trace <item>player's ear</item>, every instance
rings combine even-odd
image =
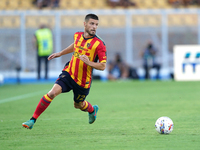
[[[84,28],[86,26],[86,22],[84,20]]]

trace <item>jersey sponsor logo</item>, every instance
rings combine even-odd
[[[74,46],[77,48],[81,50],[87,51],[89,50],[81,46]]]
[[[74,57],[79,58],[82,54],[75,51],[74,54],[73,52]]]
[[[79,57],[83,54],[75,51],[73,54],[74,57],[79,58],[81,58]],[[90,61],[91,59],[91,57],[87,57],[89,58]]]

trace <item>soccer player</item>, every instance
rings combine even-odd
[[[88,112],[89,118],[89,123],[92,124],[96,120],[98,108],[97,104],[92,106],[89,102],[85,100],[89,92],[91,84],[92,76],[92,69],[104,70],[106,67],[106,62],[107,58],[106,53],[106,47],[103,41],[96,35],[96,31],[98,26],[99,20],[97,15],[93,14],[89,14],[85,16],[84,27],[84,32],[76,32],[74,35],[74,42],[66,48],[60,52],[51,54],[47,59],[50,60],[61,56],[66,54],[73,53],[71,60],[66,65],[59,76],[51,90],[41,98],[40,102],[39,102],[31,119],[23,123],[22,122],[22,126],[28,129],[32,129],[34,124],[38,118],[45,110],[49,105],[55,97],[61,93],[70,92],[68,91],[73,90],[74,96],[74,107],[83,111]]]

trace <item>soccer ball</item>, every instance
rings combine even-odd
[[[160,117],[160,119],[159,117],[155,123],[155,128],[158,133],[163,134],[168,134],[172,132],[173,128],[173,121],[168,117]]]

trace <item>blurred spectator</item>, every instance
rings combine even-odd
[[[145,78],[148,79],[150,78],[149,72],[151,68],[156,68],[157,72],[156,79],[159,79],[160,68],[160,64],[157,63],[155,59],[156,59],[156,57],[157,51],[152,43],[153,42],[149,42],[146,47],[144,51],[142,53],[143,62],[143,66],[145,70]]]
[[[59,7],[59,4],[60,0],[33,0],[33,4],[34,4],[40,9],[48,7],[54,8]]]
[[[120,5],[120,0],[107,0],[109,6],[113,8],[114,8]]]
[[[187,7],[189,5],[193,5],[195,0],[183,0],[183,5]]]
[[[45,7],[49,7],[50,2],[49,4],[50,0],[37,0],[37,3],[36,4],[39,9],[41,9]]]
[[[200,4],[200,0],[194,0],[194,3],[199,6]]]
[[[107,0],[109,7],[110,5],[113,9],[114,8],[118,6],[121,6],[125,8],[129,7],[130,6],[136,6],[136,4],[135,3],[130,1],[131,0]]]
[[[110,80],[123,79],[127,79],[129,75],[129,67],[123,62],[120,54],[118,52],[115,56],[115,57],[113,61],[109,63],[109,67],[108,69],[109,73],[108,78]]]
[[[59,4],[60,0],[51,0],[51,4],[50,2],[51,8],[55,8],[59,7]]]
[[[120,6],[124,6],[122,7],[127,8],[130,6],[132,7],[137,5],[135,4],[137,3],[132,2],[129,0],[120,0]]]
[[[193,5],[199,3],[196,1],[200,1],[198,0],[168,0],[169,4],[170,4],[174,7],[176,8],[181,6],[188,7],[189,5]]]
[[[45,25],[41,25],[39,29],[37,30],[36,31],[33,40],[33,44],[35,45],[37,52],[37,69],[38,79],[42,78],[41,77],[40,72],[41,74],[41,64],[43,60],[45,63],[45,79],[48,79],[48,56],[52,53],[53,49],[53,38],[52,31]]]
[[[168,0],[169,4],[176,8],[181,6],[182,4],[182,0]]]

